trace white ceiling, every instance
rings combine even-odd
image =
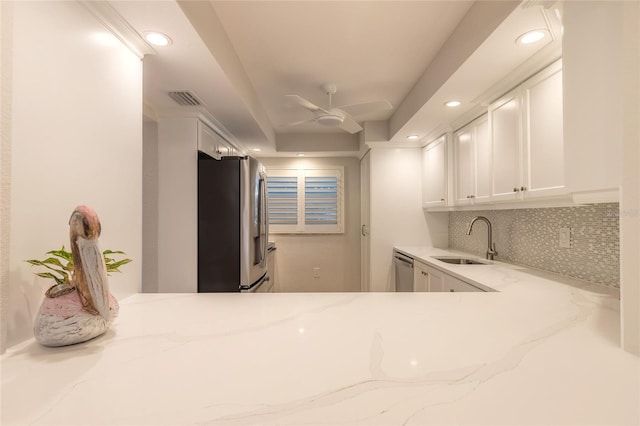
[[[305,145],[305,150],[330,151],[337,155],[336,146],[344,146],[342,155],[358,152],[358,135],[341,135],[341,143],[322,143],[322,127],[313,124],[287,128],[286,123],[311,118],[310,112],[286,102],[285,94],[297,94],[321,106],[327,106],[328,99],[319,86],[330,81],[339,87],[333,99],[334,106],[387,99],[395,108],[391,111],[362,118],[368,120],[394,120],[390,137],[393,142],[406,142],[406,134],[430,135],[466,115],[474,114],[495,88],[513,83],[504,76],[514,74],[518,79],[518,67],[549,45],[551,39],[526,51],[515,47],[514,37],[534,27],[548,27],[548,14],[538,2],[527,1],[515,9],[504,2],[475,3],[466,1],[198,1],[115,1],[110,3],[139,34],[152,30],[164,32],[172,37],[173,45],[155,48],[157,54],[144,57],[144,101],[157,112],[178,106],[166,95],[169,90],[190,90],[202,100],[207,113],[217,120],[228,136],[247,148],[260,147],[266,155],[276,155],[276,145],[287,151],[295,151],[296,134],[316,136],[304,138],[318,142]],[[424,92],[423,87],[435,84],[428,71],[445,68],[443,62],[467,43],[467,52],[462,65],[445,64],[451,68],[433,92]],[[454,111],[442,109],[442,101],[452,97],[463,100],[463,106]],[[481,40],[464,41],[479,33],[486,26]]]
[[[285,127],[287,123],[312,118],[312,113],[285,101],[285,94],[297,94],[322,107],[328,107],[328,98],[320,88],[323,83],[331,82],[337,84],[338,92],[333,97],[333,107],[379,100],[388,100],[394,106],[399,105],[460,21],[471,5],[472,1],[319,1],[307,2],[243,1],[211,1],[213,6],[270,120],[277,132],[318,132],[322,127],[314,123],[295,127]],[[394,111],[388,111],[381,114],[363,116],[361,120],[387,120]]]

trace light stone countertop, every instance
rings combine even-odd
[[[107,334],[84,344],[55,349],[41,347],[32,340],[9,349],[1,358],[1,425],[114,425],[265,424],[422,425],[433,424],[536,425],[640,424],[640,358],[620,350],[618,299],[599,287],[511,265],[496,263],[489,265],[438,265],[447,271],[498,290],[485,293],[383,293],[195,294],[138,294],[121,301],[120,316]],[[452,252],[416,247],[398,247],[422,260]]]

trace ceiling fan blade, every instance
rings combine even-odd
[[[297,95],[284,95],[288,98],[304,108],[312,112],[321,111],[326,112],[324,109],[299,96]]]
[[[315,119],[307,119],[309,120],[304,120],[288,123],[283,126],[287,127],[294,126],[306,123],[315,122]]]
[[[376,101],[365,103],[355,104],[342,106],[337,108],[347,113],[352,116],[357,116],[390,110],[393,108],[391,104],[388,101],[384,100],[382,101]]]
[[[348,115],[346,115],[342,123],[338,127],[352,134],[354,134],[360,132],[363,128],[352,118]]]

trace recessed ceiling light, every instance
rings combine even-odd
[[[453,100],[451,101],[447,101],[444,105],[451,108],[456,107],[462,104],[461,103],[460,101]]]
[[[172,42],[171,38],[166,35],[162,33],[156,32],[145,32],[144,35],[145,39],[150,43],[156,46],[166,46],[171,44]]]
[[[260,152],[261,150],[261,148],[253,148],[253,151],[256,152]]]
[[[417,135],[411,135],[407,136],[407,139],[410,140],[415,140],[419,139],[419,136]]]
[[[516,40],[516,44],[529,44],[534,43],[541,40],[545,37],[547,32],[544,30],[533,30],[520,35]]]
[[[297,153],[296,156],[300,157],[304,157],[306,155],[303,153]]]

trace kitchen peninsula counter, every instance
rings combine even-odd
[[[1,425],[65,425],[312,424],[387,424],[391,425],[462,424],[522,425],[599,424],[640,424],[640,359],[619,349],[619,303],[614,291],[525,268],[497,263],[478,266],[450,265],[448,270],[497,290],[485,293],[376,293],[138,294],[122,300],[119,318],[105,335],[83,344],[62,348],[43,348],[32,340],[10,348],[2,357]],[[452,253],[417,247],[399,247],[417,257]]]

